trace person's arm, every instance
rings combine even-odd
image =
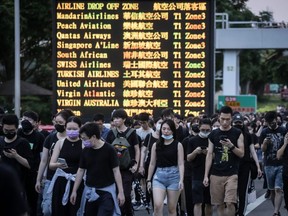
[[[244,137],[242,133],[241,133],[237,141],[237,148],[229,139],[221,140],[220,139],[220,143],[224,146],[225,146],[237,156],[240,158],[242,158],[244,155]]]
[[[48,149],[44,147],[43,148],[41,159],[38,170],[36,182],[35,186],[35,190],[39,193],[41,192],[41,183],[45,169],[46,169],[48,162],[49,153],[49,149]]]
[[[77,195],[77,191],[82,181],[85,171],[85,169],[79,168],[78,167],[78,171],[77,171],[75,180],[72,192],[70,197],[70,201],[74,206],[76,201]]]
[[[31,169],[30,164],[29,164],[27,159],[18,154],[16,150],[14,149],[9,149],[6,151],[7,150],[3,151],[3,152],[5,156],[9,158],[14,159],[23,166],[29,169]]]
[[[64,169],[67,168],[67,164],[58,163],[57,160],[59,156],[61,148],[63,144],[64,140],[58,140],[55,145],[54,150],[53,148],[53,153],[49,164],[49,168],[52,170],[56,170],[58,168]]]
[[[288,143],[288,134],[287,132],[284,138],[284,143],[281,148],[277,151],[277,159],[280,160],[284,154],[286,148]]]
[[[121,206],[125,203],[125,199],[123,187],[121,174],[120,171],[119,166],[118,166],[114,168],[113,167],[113,172],[115,181],[117,186],[118,191],[118,195],[117,195],[119,206]]]
[[[141,148],[140,162],[139,167],[139,173],[142,175],[144,175],[145,170],[144,167],[144,160],[146,156],[147,148],[147,147],[143,145]]]
[[[268,145],[270,144],[271,140],[267,138],[265,138],[261,146],[262,152],[266,152],[267,150]]]
[[[197,155],[202,154],[202,150],[201,147],[197,147],[193,152],[187,155],[187,161],[190,162],[194,160],[197,156]]]
[[[135,160],[136,162],[131,169],[132,173],[136,172],[137,171],[140,160],[140,153],[139,144],[135,144],[137,145],[134,145],[135,155]]]
[[[209,140],[208,148],[207,152],[205,164],[205,172],[203,182],[203,183],[206,188],[209,184],[209,180],[208,176],[212,165],[213,153],[214,145],[210,140],[209,138]]]
[[[178,146],[178,153],[177,151],[178,157],[178,164],[180,177],[179,184],[179,188],[181,191],[184,187],[183,180],[184,182],[184,152],[182,144],[179,141]]]
[[[151,182],[152,176],[154,172],[156,165],[156,143],[154,143],[151,150],[151,158],[148,171],[147,182],[146,180],[147,184],[147,188],[149,192],[151,188]]]
[[[262,175],[261,167],[260,166],[257,155],[255,149],[254,144],[250,144],[249,148],[250,150],[250,152],[254,161],[255,161],[257,167],[258,177],[261,177]]]

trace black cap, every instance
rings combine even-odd
[[[234,122],[239,122],[243,123],[244,121],[244,119],[242,115],[240,114],[235,114],[233,117],[233,122],[236,123]]]

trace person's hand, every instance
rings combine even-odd
[[[18,156],[17,151],[14,149],[6,149],[8,150],[4,150],[3,152],[6,157],[14,159]]]
[[[257,170],[258,174],[258,178],[261,178],[263,174],[263,173],[260,168],[258,169]]]
[[[178,187],[180,191],[184,189],[184,186],[183,181],[179,181]]]
[[[117,197],[119,206],[122,206],[125,202],[125,197],[123,191],[122,193],[118,193],[118,196]]]
[[[204,177],[203,184],[206,188],[207,187],[209,186],[209,181],[208,177]]]
[[[195,149],[195,150],[197,154],[202,154],[202,150],[200,146]]]
[[[220,140],[220,142],[224,148],[225,146],[230,149],[230,148],[234,146],[232,142],[231,143],[230,139],[226,139],[224,140]]]
[[[73,191],[72,192],[70,197],[70,201],[72,205],[75,205],[77,196],[77,192]]]
[[[139,174],[140,173],[143,177],[145,173],[145,170],[143,166],[140,166],[138,170]]]
[[[130,170],[133,174],[134,173],[136,172],[138,167],[137,168],[137,164],[136,164],[134,165],[130,168]]]
[[[66,163],[57,163],[58,167],[58,168],[63,169],[69,168],[68,167]]]
[[[37,192],[38,193],[42,192],[41,191],[41,182],[40,181],[36,181],[35,188],[35,189]]]
[[[147,189],[150,194],[152,190],[152,185],[151,181],[148,181],[147,184]]]

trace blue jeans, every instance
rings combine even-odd
[[[43,191],[43,195],[42,206],[41,204],[43,216],[51,216],[52,214],[52,194],[51,192],[48,196],[47,191],[51,182],[50,180],[45,180],[44,185]]]
[[[172,190],[176,191],[179,190],[179,184],[180,176],[178,166],[173,166],[171,167],[162,167],[164,168],[159,167],[157,168],[153,178],[153,182],[152,184],[153,188],[158,188],[166,190]]]
[[[265,166],[264,168],[266,176],[268,188],[270,190],[281,189],[282,191],[283,187],[283,180],[282,176],[283,170],[283,166]]]

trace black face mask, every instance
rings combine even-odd
[[[277,128],[277,124],[278,123],[274,122],[270,124],[269,123],[269,127],[273,130],[275,130]]]
[[[195,133],[199,133],[200,132],[199,125],[197,124],[192,124],[192,129]]]
[[[237,128],[241,130],[243,129],[243,125],[237,124],[232,126],[236,128]]]
[[[33,126],[28,120],[24,120],[21,122],[22,130],[24,133],[28,133],[32,131],[34,127]]]
[[[64,125],[56,124],[54,126],[57,132],[62,133],[65,131],[65,126]]]
[[[16,136],[16,132],[12,132],[14,133],[9,133],[3,135],[8,139],[12,139]]]

